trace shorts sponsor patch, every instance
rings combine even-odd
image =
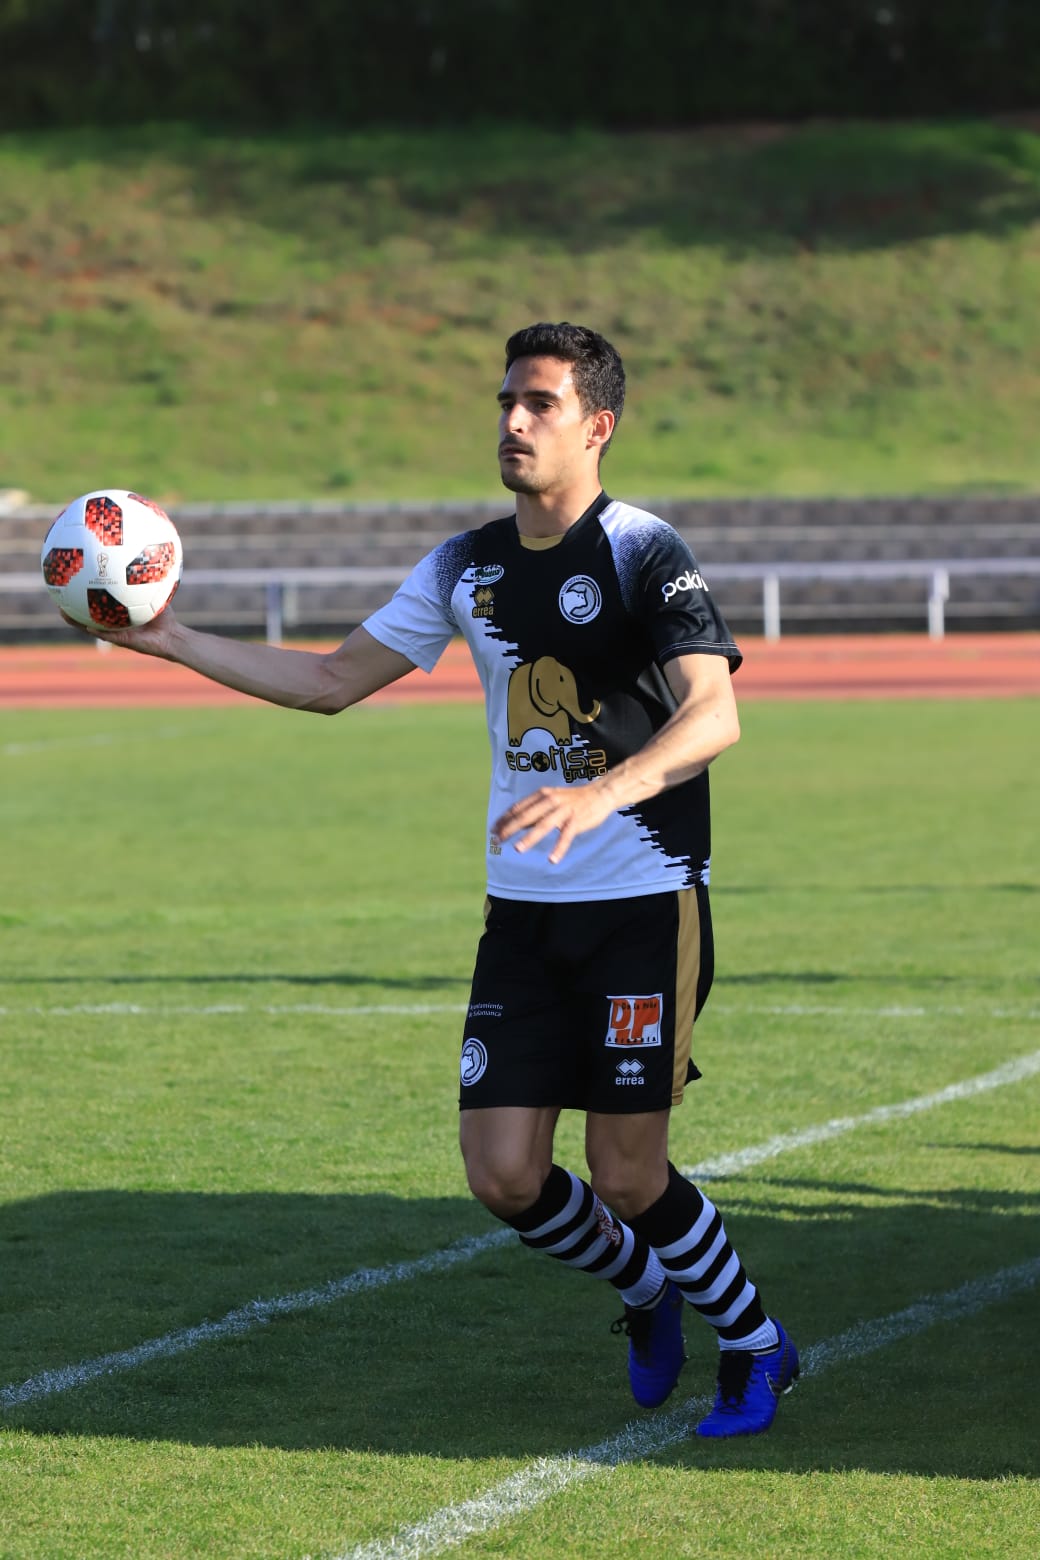
[[[472,1019],[501,1019],[504,1011],[503,1003],[495,1001],[482,1001],[469,1004],[468,1017]]]
[[[654,995],[631,996],[608,996],[610,1011],[605,1046],[618,1048],[661,1046],[661,1021],[664,997],[659,993]]]
[[[460,1077],[462,1086],[470,1086],[476,1083],[485,1073],[488,1063],[487,1050],[480,1040],[473,1038],[466,1038],[462,1048],[460,1066]]]

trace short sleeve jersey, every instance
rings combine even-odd
[[[708,773],[610,815],[598,828],[577,836],[561,864],[547,861],[556,833],[522,854],[493,838],[489,827],[510,805],[544,784],[584,785],[644,746],[677,707],[663,670],[670,658],[692,652],[724,656],[735,671],[742,657],[686,543],[666,521],[602,494],[556,545],[545,548],[524,545],[512,515],[442,542],[419,563],[391,600],[363,624],[372,636],[429,672],[453,636],[464,636],[482,681],[491,751],[487,877],[489,894],[526,901],[579,901],[624,898],[707,883],[711,856]]]

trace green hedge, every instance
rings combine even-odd
[[[441,124],[493,119],[620,127],[685,125],[749,118],[941,115],[1020,110],[1040,105],[1040,0],[603,0],[581,9],[562,0],[0,0],[0,126],[9,128],[176,119],[249,128],[295,124]]]

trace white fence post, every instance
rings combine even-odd
[[[284,585],[281,580],[267,581],[265,591],[266,641],[272,644],[281,644],[283,637],[283,599]]]
[[[942,640],[945,632],[945,604],[949,597],[949,571],[944,568],[938,568],[931,575],[931,590],[928,601],[928,627],[929,637],[933,640]]]
[[[763,612],[763,628],[765,639],[772,641],[780,640],[781,632],[780,585],[779,576],[774,573],[764,575],[762,586]]]

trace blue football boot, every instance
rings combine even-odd
[[[637,1403],[646,1408],[655,1408],[664,1402],[674,1389],[686,1357],[682,1327],[683,1295],[669,1280],[664,1287],[662,1299],[653,1307],[640,1309],[626,1306],[624,1316],[613,1323],[611,1329],[615,1333],[625,1333],[629,1338],[628,1369],[631,1391]]]
[[[721,1350],[717,1390],[712,1410],[695,1428],[699,1436],[718,1438],[761,1433],[770,1427],[775,1417],[779,1398],[793,1388],[800,1371],[798,1352],[780,1324],[773,1319],[778,1333],[778,1345],[767,1351]]]

